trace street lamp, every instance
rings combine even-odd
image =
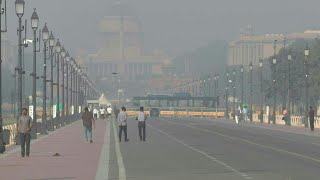
[[[50,67],[51,71],[50,88],[51,86],[50,95],[50,119],[51,125],[50,129],[53,131],[54,131],[54,127],[53,112],[53,67],[54,67],[53,63],[54,49],[53,49],[55,45],[55,39],[52,33],[52,30],[49,37],[50,56]]]
[[[202,80],[200,78],[199,83],[199,96],[202,96]]]
[[[211,97],[211,78],[209,74],[208,79],[208,96]]]
[[[243,87],[244,89],[243,85],[244,73],[244,68],[242,64],[240,68],[241,76],[241,112],[243,109],[243,102],[244,104],[243,100],[244,94]]]
[[[16,0],[15,3],[15,10],[18,17],[21,18],[24,14],[25,3],[24,0]]]
[[[273,117],[272,119],[274,125],[276,122],[276,67],[277,59],[275,58],[273,58],[273,82],[274,91],[273,95],[274,99],[273,102]],[[269,122],[267,123],[270,123],[270,120],[268,120]]]
[[[60,70],[59,72],[60,64],[60,59],[61,45],[59,40],[58,38],[56,45],[55,44],[55,49],[57,56],[56,55],[57,61],[57,81],[56,85],[57,89],[57,105],[56,109],[57,107],[56,123],[56,128],[59,128],[61,123],[60,120],[60,106],[59,108],[60,101],[59,97],[60,87],[59,78]]]
[[[225,113],[226,118],[229,118],[228,113],[228,93],[229,79],[229,74],[227,71],[226,76],[226,100],[225,98],[226,102],[225,101],[226,105],[226,111],[225,109],[226,115]]]
[[[219,103],[220,105],[219,101],[220,102],[219,87],[219,73],[217,73],[216,76],[217,79],[216,84],[216,88],[217,94],[216,92],[217,101],[216,112],[217,114]]]
[[[233,70],[233,119],[235,119],[236,105],[236,90],[235,92],[236,88],[235,90],[236,84],[235,80],[236,81],[235,75],[236,77],[236,72],[234,68]]]
[[[5,0],[5,5],[3,9],[2,8],[2,0],[0,0],[0,10],[1,8],[0,15],[0,105],[3,105],[2,104],[2,42],[2,36],[1,38],[2,32],[7,32],[7,25],[6,27],[7,22],[6,17],[7,17],[6,8],[6,2]],[[5,148],[3,140],[3,124],[2,111],[2,107],[0,106],[0,153],[3,153],[5,150]],[[5,14],[5,30],[2,30],[2,24],[1,20],[2,18],[2,14]]]
[[[195,96],[199,96],[198,93],[198,80],[196,78],[195,83]]]
[[[71,88],[72,100],[73,112],[73,116],[75,116],[76,110],[76,100],[75,96],[76,92],[77,81],[76,77],[77,79],[76,73],[77,75],[77,65],[74,58],[72,58],[73,64],[73,86]]]
[[[31,17],[31,26],[33,30],[33,71],[31,75],[33,78],[33,90],[32,97],[33,111],[32,118],[36,123],[37,118],[36,107],[36,96],[37,98],[36,91],[36,81],[37,77],[36,72],[36,53],[38,52],[40,52],[40,46],[39,47],[39,51],[38,51],[36,47],[37,39],[36,32],[38,28],[39,22],[39,18],[36,12],[36,9],[34,9],[34,11]],[[33,139],[37,138],[36,133],[37,126],[35,124],[35,128],[32,129],[31,135]],[[38,44],[40,45],[40,43]]]
[[[217,84],[216,86],[217,82],[216,83],[217,79],[217,75],[215,72],[214,77],[214,92],[215,102],[216,116],[217,118],[217,101],[218,101],[216,97],[217,97],[217,86],[216,88]]]
[[[65,60],[66,52],[64,47],[62,46],[60,53],[61,57],[61,62],[62,74],[61,72],[62,76],[62,81],[61,85],[62,93],[62,111],[61,126],[64,126],[65,120],[66,111],[64,110],[66,109],[65,106],[65,80],[64,82],[65,76]]]
[[[25,3],[24,0],[16,0],[15,3],[15,10],[19,20],[18,35],[18,66],[16,69],[18,72],[18,107],[17,120],[17,124],[20,115],[22,111],[22,44],[23,46],[22,39],[22,34],[21,34],[23,30],[22,27],[22,23],[21,19],[24,14]]]
[[[291,109],[290,105],[291,107],[290,100],[290,88],[291,84],[290,86],[291,76],[291,67],[292,57],[291,52],[290,50],[287,58],[288,60],[288,104],[287,108],[288,106],[287,113],[288,111],[287,115],[288,117],[286,122],[288,122],[285,124],[290,125],[291,125]]]
[[[65,87],[66,93],[66,116],[67,116],[66,118],[68,119],[69,117],[69,88],[68,84],[70,83],[68,83],[69,79],[69,75],[68,71],[69,67],[67,66],[69,66],[70,56],[68,51],[65,56],[66,70],[66,89]],[[68,123],[69,123],[69,120],[68,120],[65,122]]]
[[[47,26],[46,22],[45,25],[42,31],[42,38],[44,42],[44,56],[43,73],[43,104],[42,121],[42,125],[43,129],[42,134],[47,134],[46,129],[47,131],[46,120],[47,122],[46,107],[46,98],[47,100],[46,93],[46,81],[47,83],[46,74],[46,66],[47,68],[46,62],[47,56],[46,58],[47,46],[47,42],[49,38],[49,31],[47,27]]]
[[[73,87],[74,67],[73,69],[74,65],[74,62],[72,57],[71,57],[69,62],[70,62],[69,66],[70,64],[70,88],[68,89],[70,97],[70,101],[71,113],[71,117],[73,114],[72,110],[73,112],[74,108],[73,110],[73,92],[72,94]]]
[[[78,77],[77,80],[78,85],[77,88],[77,109],[78,109],[77,113],[79,113],[79,111],[82,107],[82,103],[79,101],[81,101],[81,97],[82,93],[81,94],[82,90],[82,71],[79,67],[77,77]]]
[[[252,104],[253,88],[253,73],[252,75],[253,69],[253,65],[251,61],[249,65],[250,73],[250,121],[254,120],[252,119],[253,115],[253,108]]]
[[[203,93],[203,97],[207,96],[206,95],[206,79],[204,79],[203,82],[203,87],[202,85]]]
[[[263,113],[264,115],[263,110],[263,63],[262,59],[259,60],[260,74],[260,82],[261,90],[260,88],[261,93],[260,91],[261,94],[260,97],[261,95],[260,99],[261,97],[260,101],[261,105],[260,106],[260,122],[263,123]]]
[[[308,97],[308,90],[309,92],[308,85],[309,87],[308,80],[308,62],[309,50],[308,43],[307,43],[304,51],[305,59],[304,63],[305,69],[305,99],[306,97],[305,102],[306,100],[305,107],[305,114],[306,112],[305,119],[305,127],[308,127],[308,100],[309,100]]]

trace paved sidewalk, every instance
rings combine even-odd
[[[105,131],[106,127],[106,122],[101,120],[96,120],[96,129],[93,129],[93,144],[85,143],[84,139],[82,121],[76,122],[66,127],[60,129],[51,134],[36,141],[31,146],[30,158],[20,158],[20,149],[7,152],[10,155],[0,158],[0,168],[1,180],[20,180],[24,179],[28,180],[59,179],[71,179],[88,180],[95,179],[97,168],[99,162],[101,149],[104,142]],[[56,153],[60,153],[60,156],[52,156]]]

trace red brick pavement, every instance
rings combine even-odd
[[[84,140],[82,122],[79,121],[55,132],[40,140],[31,145],[31,150],[30,157],[20,158],[20,150],[4,158],[0,159],[0,180],[25,180],[64,179],[91,180],[95,178],[97,167],[98,166],[101,149],[104,141],[104,136],[106,123],[99,119],[96,123],[96,129],[93,129],[93,143],[86,144]],[[59,152],[60,156],[54,156],[52,155]]]

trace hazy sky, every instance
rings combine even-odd
[[[301,31],[312,28],[314,29],[319,27],[320,21],[319,0],[121,0],[123,4],[132,8],[139,17],[143,26],[145,46],[147,50],[154,49],[162,49],[174,56],[175,55],[202,46],[213,40],[231,40],[238,37],[240,28],[249,24],[253,24],[256,33],[284,33],[288,32]],[[80,48],[92,50],[96,48],[95,42],[98,22],[107,12],[114,0],[26,0],[26,14],[23,16],[29,20],[34,7],[36,6],[42,28],[45,21],[48,23],[49,30],[53,30],[55,36],[60,38],[69,50],[73,52]],[[8,10],[9,32],[10,38],[13,42],[17,42],[16,30],[18,22],[18,19],[14,11],[14,0],[8,0]],[[29,34],[31,34],[29,21]]]

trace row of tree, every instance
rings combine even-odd
[[[303,40],[296,41],[286,48],[282,48],[277,55],[272,57],[268,58],[268,75],[265,77],[269,77],[264,80],[266,98],[270,100],[276,95],[277,99],[280,99],[283,106],[287,105],[287,101],[290,97],[291,107],[298,104],[299,109],[302,109],[304,104],[306,100],[305,92],[305,88],[308,84],[309,90],[309,96],[308,100],[310,105],[317,107],[320,96],[320,75],[319,71],[320,61],[320,40],[317,39],[310,42]],[[274,75],[276,80],[276,93],[274,93],[274,88],[273,81]],[[273,59],[276,58],[277,62],[275,66],[275,74],[273,68]],[[304,50],[309,49],[309,55],[305,56]],[[291,55],[291,60],[288,59],[288,55]],[[290,89],[290,92],[288,96],[288,89]],[[290,74],[289,71],[289,62],[290,64]],[[306,78],[306,74],[308,74],[308,78]]]

